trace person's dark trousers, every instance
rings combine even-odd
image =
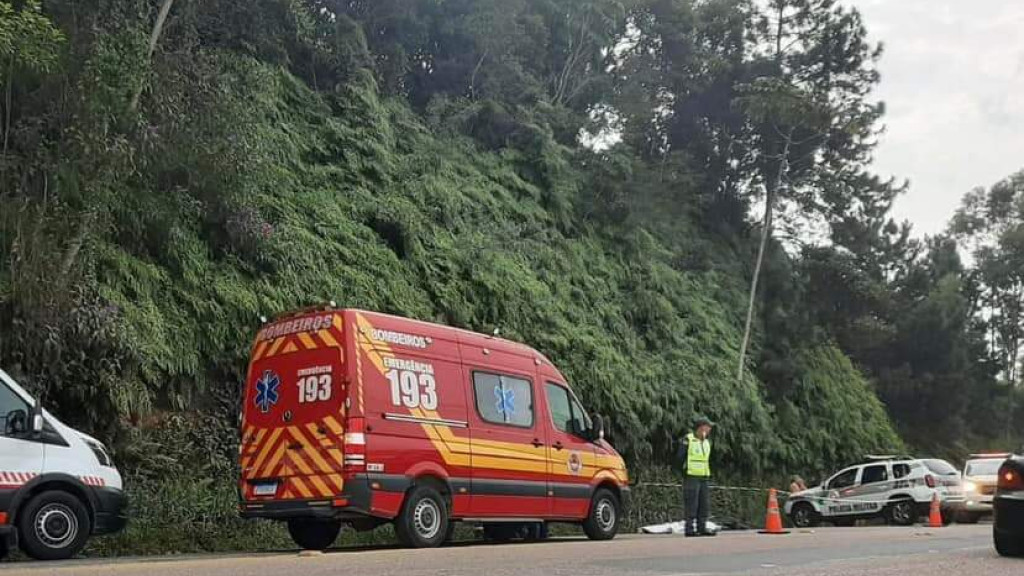
[[[707,533],[706,526],[710,511],[710,497],[709,478],[687,476],[684,483],[684,503],[686,519],[686,535],[695,535]]]

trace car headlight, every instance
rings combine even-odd
[[[966,492],[976,492],[978,489],[977,483],[970,481],[963,481],[963,490]]]
[[[113,463],[106,450],[101,444],[93,442],[87,442],[100,464],[105,467],[113,467]]]

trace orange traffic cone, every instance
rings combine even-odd
[[[942,528],[944,525],[942,518],[938,493],[937,492],[933,494],[933,498],[930,507],[929,518],[927,527],[932,528]]]
[[[769,493],[769,497],[767,507],[767,512],[765,525],[765,529],[758,533],[765,534],[788,534],[789,531],[784,530],[778,504],[776,489],[772,488]]]

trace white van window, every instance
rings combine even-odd
[[[509,376],[475,372],[473,376],[477,410],[483,420],[492,423],[528,428],[533,426],[533,404],[531,384],[528,380]]]
[[[12,390],[0,382],[0,425],[0,433],[5,436],[9,436],[24,433],[27,428],[29,412],[29,407],[27,403]]]

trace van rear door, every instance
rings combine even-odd
[[[262,329],[254,344],[243,397],[240,456],[240,488],[244,500],[307,500],[328,499],[342,492],[343,442],[347,391],[343,315],[339,312],[311,312],[280,319]]]

